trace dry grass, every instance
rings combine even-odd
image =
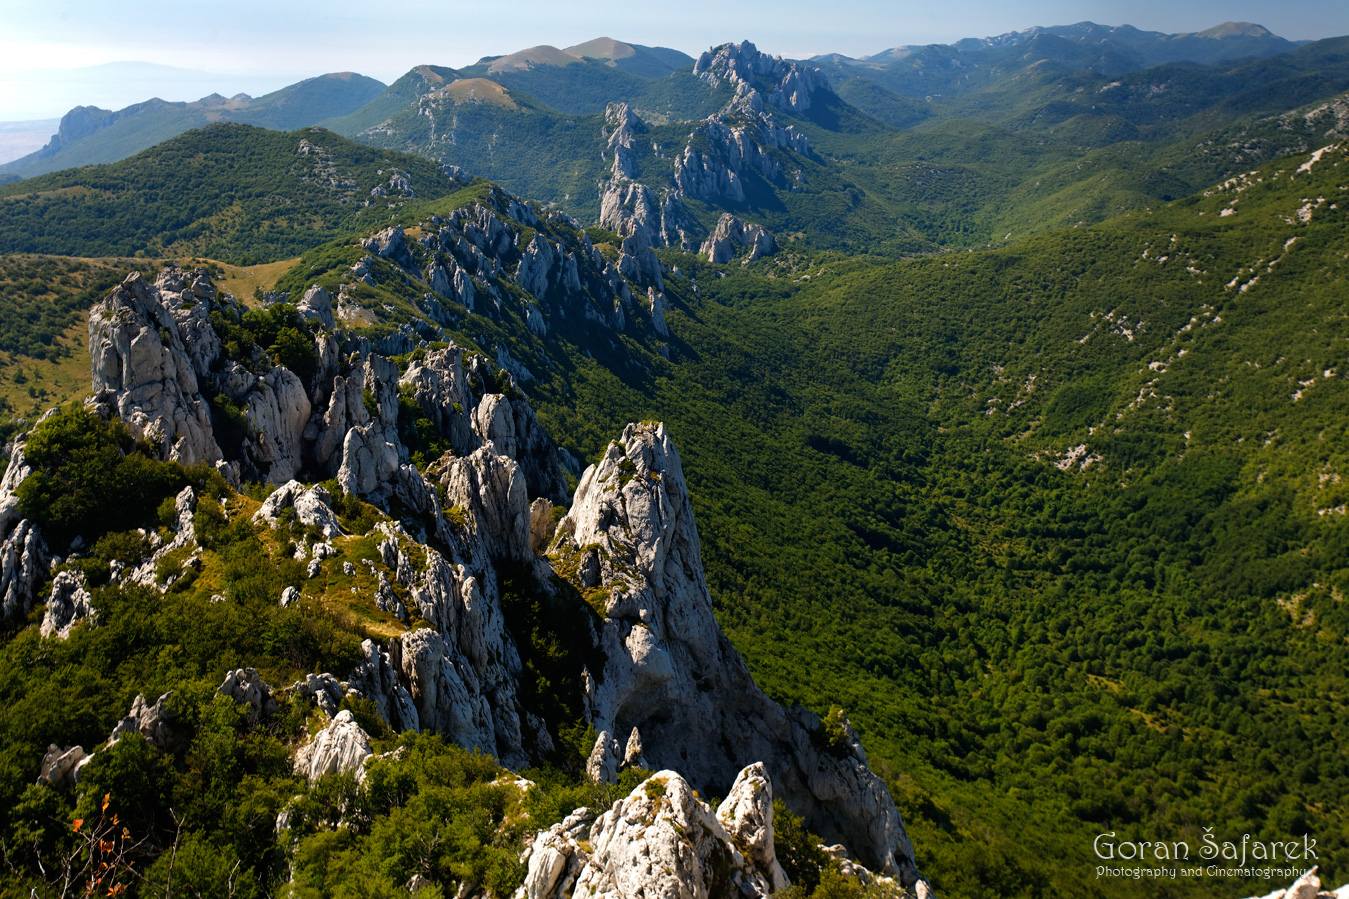
[[[242,302],[246,304],[250,303],[255,289],[266,291],[274,289],[278,279],[300,260],[298,258],[251,266],[239,266],[213,261],[224,273],[220,278],[214,279],[218,287],[232,294]],[[189,260],[180,260],[180,265],[186,268],[192,267],[193,263]],[[299,300],[297,296],[291,300]]]
[[[0,397],[9,404],[11,418],[21,417],[31,421],[48,408],[88,394],[91,386],[90,362],[87,350],[88,332],[88,311],[80,313],[78,321],[59,336],[59,344],[71,349],[71,354],[54,362],[8,353],[0,354]]]

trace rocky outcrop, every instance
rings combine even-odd
[[[749,41],[738,44],[728,43],[704,52],[694,64],[693,75],[715,86],[726,82],[738,90],[743,86],[764,85],[770,103],[785,111],[800,113],[808,111],[816,94],[822,91],[829,91],[827,78],[820,69],[762,53]]]
[[[37,589],[45,579],[48,573],[46,544],[36,526],[26,519],[18,522],[0,545],[0,601],[5,619],[26,616],[32,607]]]
[[[1321,879],[1317,875],[1317,867],[1313,867],[1288,888],[1276,890],[1267,894],[1259,899],[1349,899],[1349,885],[1342,886],[1336,891],[1321,891]]]
[[[170,702],[173,693],[165,693],[152,705],[147,704],[144,695],[137,695],[128,715],[116,724],[107,741],[107,746],[112,746],[126,733],[138,733],[152,745],[164,752],[175,752],[186,747],[191,738],[191,729],[183,724]]]
[[[468,457],[449,460],[443,479],[446,501],[452,508],[461,510],[469,529],[493,557],[508,559],[525,559],[531,557],[530,540],[530,508],[525,477],[518,464],[507,456],[494,454],[490,445],[480,448]]]
[[[741,250],[747,248],[751,251],[745,260],[746,264],[776,251],[776,241],[768,231],[759,225],[748,225],[736,216],[725,212],[720,218],[714,231],[699,249],[699,254],[705,254],[709,262],[719,265],[728,262]]]
[[[57,789],[73,789],[78,782],[80,770],[92,759],[92,755],[88,754],[80,746],[60,747],[53,744],[49,747],[40,764],[38,779],[38,783],[45,784]]]
[[[383,719],[396,731],[420,731],[420,717],[411,696],[400,680],[401,670],[401,643],[397,640],[390,641],[389,650],[384,652],[373,640],[366,639],[362,643],[364,658],[353,671],[348,683],[350,689],[372,700]]]
[[[367,758],[374,754],[368,736],[355,720],[350,711],[342,710],[336,714],[332,721],[309,742],[299,749],[294,760],[293,769],[296,775],[305,777],[311,784],[325,775],[359,770]]]
[[[95,402],[106,403],[140,439],[161,447],[164,457],[187,464],[220,462],[223,457],[212,430],[209,406],[198,392],[197,365],[189,352],[164,295],[135,271],[90,312],[89,341]],[[187,318],[205,318],[206,309],[195,297]],[[200,354],[215,356],[210,347],[199,347]],[[192,330],[213,335],[206,321],[205,327]]]
[[[549,830],[539,833],[528,850],[525,885],[515,894],[520,899],[548,899],[582,895],[605,899],[634,899],[663,896],[709,899],[727,896],[765,897],[788,883],[775,857],[772,840],[772,795],[762,771],[746,770],[737,780],[716,814],[698,799],[688,782],[672,769],[656,773],[598,818],[584,808]]]
[[[273,716],[278,710],[278,706],[274,698],[270,687],[253,668],[242,668],[227,673],[221,686],[217,692],[249,707],[248,715],[250,722],[255,723],[263,718]]]
[[[334,718],[346,692],[345,686],[332,675],[327,673],[317,674],[310,672],[305,679],[292,685],[291,694],[313,703],[330,718]]]
[[[571,509],[559,526],[554,553],[575,559],[581,589],[599,588],[606,597],[600,644],[608,660],[602,676],[592,679],[587,697],[588,715],[597,731],[623,735],[638,727],[645,757],[656,765],[675,768],[705,792],[723,793],[743,766],[761,761],[779,795],[829,842],[842,842],[868,868],[897,876],[907,885],[918,881],[912,848],[899,815],[882,781],[867,768],[865,755],[856,741],[840,749],[821,749],[819,717],[803,709],[783,710],[757,689],[743,661],[717,627],[703,573],[699,543],[679,458],[662,424],[631,425],[582,476]]]
[[[320,485],[306,486],[292,479],[270,494],[253,517],[253,521],[264,521],[275,527],[286,510],[293,510],[296,521],[303,526],[316,528],[328,540],[343,534],[339,521],[331,506],[332,497],[326,489]]]
[[[367,696],[394,729],[430,729],[518,768],[538,762],[553,743],[537,711],[523,706],[521,655],[507,620],[502,581],[528,578],[563,602],[576,602],[537,553],[552,531],[551,502],[567,500],[558,450],[539,424],[510,373],[455,346],[421,348],[403,372],[368,341],[314,320],[318,371],[307,383],[262,356],[229,360],[208,312],[235,315],[238,307],[203,277],[170,270],[153,287],[130,277],[95,312],[91,341],[101,408],[130,415],[166,458],[209,459],[231,441],[217,441],[209,411],[201,433],[159,432],[209,406],[203,396],[229,397],[246,422],[232,473],[280,483],[254,517],[275,524],[289,517],[335,541],[342,535],[325,489],[302,485],[294,475],[336,476],[344,491],[398,511],[401,521],[381,524],[376,540],[382,568],[371,562],[380,608],[424,626],[380,644],[368,640],[348,684],[319,674],[291,688],[323,708],[333,721],[296,759],[296,771],[308,778],[361,766],[370,741],[340,704],[347,691]],[[772,853],[771,797],[774,790],[829,842],[842,842],[861,863],[912,884],[918,877],[900,816],[856,741],[826,747],[819,718],[804,709],[783,710],[764,696],[715,622],[679,458],[663,425],[632,425],[585,474],[552,540],[553,561],[604,615],[582,606],[580,649],[585,655],[583,714],[600,735],[588,765],[597,779],[613,780],[625,765],[670,768],[662,780],[584,824],[589,836],[562,843],[535,883],[584,883],[612,896],[637,895],[627,867],[657,860],[718,896],[724,887],[762,896],[783,884]],[[540,291],[531,307],[562,313],[559,296],[571,290],[575,258],[588,259],[587,278],[596,278],[595,248],[568,249],[538,233],[520,249],[517,232],[484,203],[455,213],[411,243],[398,228],[376,235],[368,250],[398,265],[424,263],[432,247],[448,277],[450,261],[488,288],[512,266]],[[615,295],[641,315],[624,278],[645,281],[652,326],[664,328],[662,272],[641,225],[623,239]],[[419,471],[398,427],[411,401],[452,450]],[[272,691],[251,667],[229,672],[218,692],[246,705],[253,722],[276,713]],[[46,576],[39,536],[19,523],[4,545],[7,577]],[[170,709],[163,697],[151,708],[139,699],[121,732],[158,733]],[[175,546],[193,545],[193,492],[178,497]],[[691,787],[732,797],[717,816],[694,799]],[[632,815],[650,816],[656,827],[638,840]],[[127,361],[144,358],[159,367],[144,377]],[[513,289],[493,293],[503,305],[521,300]],[[526,206],[513,219],[544,226]],[[694,834],[692,848],[675,845],[681,830]],[[327,553],[315,542],[309,574]],[[322,300],[311,290],[309,307],[319,317]],[[383,260],[365,268],[388,274]]]
[[[63,640],[68,638],[73,627],[80,622],[93,616],[92,600],[83,574],[67,570],[58,573],[52,583],[51,592],[40,628],[42,637],[55,637]]]
[[[515,688],[521,667],[513,645],[506,639],[495,647],[510,653],[504,664],[485,654],[486,645],[465,648],[460,641],[475,639],[466,620],[463,627],[450,629],[449,635],[423,628],[401,637],[401,676],[406,682],[422,728],[438,731],[460,745],[492,753],[508,767],[527,767],[528,755],[524,752],[521,722]],[[468,609],[470,613],[500,613],[492,609]],[[479,603],[486,604],[479,593]]]
[[[330,331],[335,329],[336,325],[330,296],[321,286],[314,284],[306,291],[301,300],[297,305],[297,311],[306,319],[315,322]]]

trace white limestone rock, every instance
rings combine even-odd
[[[84,574],[69,569],[58,573],[53,582],[40,630],[42,637],[53,637],[63,640],[67,639],[75,625],[95,615]]]
[[[768,879],[771,890],[776,891],[788,887],[788,880],[776,858],[773,825],[773,797],[771,784],[762,763],[754,763],[741,771],[725,800],[718,807],[717,816],[735,843]]]
[[[761,760],[777,794],[805,817],[809,827],[830,842],[842,842],[870,869],[897,876],[906,887],[918,881],[912,849],[899,814],[882,781],[868,769],[859,744],[840,754],[818,750],[812,736],[822,728],[818,717],[801,708],[788,713],[767,698],[754,683],[744,663],[717,626],[703,572],[699,542],[678,455],[663,424],[628,425],[620,441],[610,444],[600,462],[582,474],[570,511],[559,526],[554,552],[575,554],[583,587],[602,586],[609,594],[599,643],[608,659],[602,676],[591,680],[587,697],[588,717],[598,732],[623,733],[640,728],[644,757],[656,766],[673,767],[710,794],[726,792],[742,767]]]
[[[269,717],[279,711],[270,687],[253,668],[243,668],[227,673],[218,692],[250,707],[249,719],[253,724],[265,717]]]
[[[748,224],[730,213],[723,213],[714,231],[701,246],[699,253],[707,256],[708,261],[714,264],[722,264],[730,261],[740,249],[750,248],[745,264],[776,252],[776,240],[763,226]]]
[[[208,405],[199,395],[196,368],[174,318],[159,291],[147,283],[138,271],[132,273],[90,312],[89,335],[93,388],[96,399],[112,408],[139,438],[160,447],[163,457],[186,464],[219,462],[223,457],[212,431]]]
[[[337,328],[333,312],[331,296],[320,285],[314,284],[306,291],[301,300],[296,306],[297,312],[306,319],[317,322],[326,329],[331,331]]]
[[[525,767],[528,763],[522,747],[521,725],[515,691],[519,670],[518,656],[513,676],[490,659],[476,665],[453,639],[429,629],[419,629],[401,637],[402,679],[407,683],[422,728],[438,731],[457,744],[491,753],[509,768]]]
[[[1285,889],[1279,889],[1267,894],[1259,899],[1349,899],[1349,885],[1345,885],[1334,891],[1321,891],[1321,879],[1317,874],[1318,866],[1310,869],[1295,881],[1292,885]]]
[[[346,691],[342,683],[329,673],[314,674],[310,672],[304,680],[294,683],[291,688],[292,694],[313,702],[330,718],[335,717]]]
[[[296,475],[303,464],[301,439],[312,410],[305,388],[297,375],[282,366],[277,366],[258,379],[246,398],[245,415],[250,430],[245,442],[245,454],[257,469],[275,484],[285,483]]]
[[[349,710],[341,710],[328,725],[298,751],[292,767],[296,775],[306,777],[311,784],[324,775],[358,770],[373,753],[368,736],[356,722]]]
[[[92,759],[93,755],[84,751],[81,746],[61,747],[51,743],[41,762],[37,782],[48,785],[56,789],[72,789],[77,785],[81,769]]]
[[[332,506],[332,495],[321,485],[306,486],[298,481],[290,480],[271,493],[252,517],[254,522],[265,522],[274,528],[285,509],[293,509],[297,521],[305,526],[318,528],[327,541],[344,534]]]
[[[452,343],[446,348],[429,352],[421,360],[412,362],[399,380],[399,387],[411,389],[414,400],[459,455],[466,455],[476,449],[479,443],[471,426],[468,411],[473,409],[474,400],[464,369],[463,350]]]
[[[348,683],[350,688],[373,701],[382,718],[395,731],[420,731],[420,717],[411,696],[399,680],[402,646],[398,640],[390,641],[388,652],[382,650],[371,639],[362,642],[364,658],[353,671]]]
[[[18,523],[0,545],[0,598],[4,619],[26,616],[32,607],[37,589],[48,575],[48,553],[46,544],[36,526],[25,518]]]
[[[687,782],[673,770],[659,771],[594,821],[584,809],[537,836],[528,851],[525,885],[515,894],[518,899],[552,899],[567,896],[590,896],[596,899],[646,899],[659,896],[674,899],[718,899],[729,896],[768,897],[773,886],[769,874],[741,852],[719,817],[698,799]]]
[[[532,556],[529,537],[530,511],[526,480],[520,466],[509,457],[493,453],[490,445],[484,445],[468,457],[451,459],[446,467],[445,484],[446,503],[463,510],[471,531],[492,558],[525,559]]]
[[[544,299],[548,286],[550,273],[557,261],[557,257],[548,241],[541,235],[536,233],[521,254],[521,259],[516,274],[516,281],[519,286],[540,300]]]
[[[186,747],[191,732],[180,724],[179,717],[170,704],[172,692],[161,695],[153,705],[149,705],[143,695],[138,695],[133,702],[130,712],[114,726],[106,745],[113,746],[125,733],[139,733],[152,745],[164,752],[174,752]]]

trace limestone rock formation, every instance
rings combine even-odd
[[[107,746],[114,745],[125,733],[139,733],[152,745],[164,752],[174,752],[186,747],[191,735],[190,730],[182,725],[170,702],[172,693],[165,693],[152,705],[147,704],[144,695],[137,695],[128,715],[119,721],[108,738]]]
[[[40,764],[38,782],[59,789],[71,789],[77,784],[80,770],[92,759],[92,755],[85,752],[80,746],[64,747],[50,745]]]
[[[776,240],[763,226],[748,224],[730,213],[725,213],[720,218],[714,231],[699,249],[699,253],[707,256],[708,261],[714,264],[722,264],[731,260],[740,249],[749,248],[750,252],[745,262],[751,262],[776,251]]]
[[[610,444],[601,460],[583,474],[571,508],[559,526],[554,552],[575,557],[582,588],[600,587],[608,593],[600,643],[608,660],[602,676],[592,680],[587,698],[588,716],[598,732],[626,733],[639,728],[645,757],[656,765],[673,768],[712,794],[726,790],[742,766],[761,761],[779,795],[806,818],[809,827],[830,842],[843,842],[868,868],[897,876],[906,886],[918,881],[913,852],[900,816],[882,781],[868,769],[864,753],[856,742],[843,753],[819,749],[813,736],[822,730],[818,717],[803,709],[783,710],[757,689],[743,661],[718,628],[704,578],[698,538],[679,459],[663,424],[628,425],[620,442]],[[611,767],[604,758],[594,760],[601,771]]]
[[[197,368],[187,349],[178,325],[159,289],[146,282],[139,272],[134,272],[89,314],[89,342],[95,400],[107,403],[139,438],[161,446],[165,457],[188,464],[221,461],[223,457],[212,430],[208,405],[198,392]],[[196,302],[184,318],[204,318],[205,306]]]
[[[0,601],[4,618],[25,616],[31,609],[36,591],[48,573],[46,544],[35,525],[25,519],[18,522],[0,545]]]
[[[80,622],[94,615],[91,597],[83,574],[68,570],[57,573],[52,584],[51,592],[40,628],[40,635],[64,640],[68,638],[73,627]]]
[[[291,685],[291,693],[313,702],[330,718],[334,718],[346,692],[345,686],[332,675],[327,673],[314,674],[310,672],[304,680]]]
[[[297,305],[297,311],[305,318],[316,322],[330,331],[336,327],[330,295],[320,286],[315,284],[308,289],[301,300]]]
[[[278,708],[270,687],[253,668],[241,668],[227,673],[218,692],[222,695],[228,696],[240,703],[249,706],[249,718],[252,723],[275,714]]]
[[[829,90],[826,76],[820,69],[800,63],[785,61],[780,57],[770,56],[759,51],[752,43],[746,41],[739,44],[728,43],[704,52],[694,64],[693,74],[714,86],[724,82],[738,88],[743,85],[753,86],[756,81],[766,83],[768,87],[768,99],[771,104],[785,111],[801,113],[810,109],[815,93]]]
[[[1321,881],[1317,874],[1317,867],[1313,867],[1304,874],[1288,888],[1275,890],[1258,899],[1349,899],[1349,885],[1345,885],[1334,891],[1321,891]]]
[[[390,641],[388,651],[382,650],[372,639],[362,641],[363,661],[357,665],[349,680],[349,688],[373,701],[382,718],[396,731],[420,731],[420,718],[411,696],[400,680],[401,670],[401,643],[397,640]]]
[[[368,736],[355,721],[350,711],[342,710],[337,714],[326,728],[318,733],[311,741],[300,748],[294,761],[294,770],[297,775],[306,777],[311,784],[323,775],[357,770],[373,753]]]
[[[762,774],[738,777],[732,792],[716,814],[696,797],[692,788],[676,771],[664,770],[652,776],[601,816],[582,808],[560,824],[537,835],[527,853],[528,867],[524,886],[515,894],[520,899],[546,899],[584,895],[604,899],[635,899],[658,896],[704,899],[727,896],[768,897],[771,890],[786,886],[786,878],[776,860],[771,839],[772,798]],[[751,846],[750,855],[742,854],[741,845]]]
[[[318,528],[326,539],[331,539],[344,533],[331,506],[332,497],[322,485],[307,487],[294,479],[281,486],[268,497],[252,519],[256,521],[266,521],[274,527],[285,510],[293,508],[296,521],[305,526]]]
[[[554,743],[538,709],[526,708],[525,671],[502,585],[524,582],[578,607],[578,649],[587,656],[581,712],[599,734],[588,767],[597,779],[612,781],[625,765],[671,769],[611,809],[540,836],[529,859],[533,896],[584,885],[613,898],[687,882],[692,895],[765,895],[784,884],[772,850],[771,801],[775,791],[829,842],[841,842],[861,863],[913,886],[919,879],[900,815],[855,739],[842,748],[822,748],[820,719],[804,709],[783,710],[761,692],[715,622],[680,460],[662,424],[632,425],[581,478],[567,514],[553,531],[552,503],[568,500],[560,455],[519,390],[520,375],[455,346],[422,347],[403,372],[370,341],[340,330],[330,334],[318,291],[305,293],[319,370],[306,383],[259,351],[247,359],[229,359],[209,313],[238,314],[238,306],[203,276],[170,269],[152,286],[133,275],[90,316],[97,406],[122,415],[167,458],[217,463],[234,477],[280,484],[254,518],[275,524],[289,514],[324,534],[312,547],[311,577],[342,536],[327,490],[297,480],[335,476],[344,491],[399,513],[374,533],[380,563],[367,559],[382,609],[427,625],[378,643],[368,639],[347,684],[318,674],[290,688],[323,708],[333,721],[295,758],[295,771],[312,780],[326,772],[358,769],[371,750],[368,737],[339,703],[349,691],[368,697],[394,730],[433,730],[517,768],[539,762]],[[479,280],[483,304],[519,302],[518,291],[497,289],[512,268],[549,314],[564,314],[582,260],[590,287],[606,277],[614,307],[590,311],[606,323],[623,309],[647,315],[626,280],[643,281],[653,328],[664,328],[665,299],[647,225],[628,218],[617,271],[590,245],[570,249],[543,236],[544,224],[530,208],[495,202],[456,211],[412,241],[396,227],[370,238],[364,276],[400,265],[409,281],[440,265],[439,288],[463,276]],[[0,579],[7,614],[25,614],[48,571],[45,548],[31,523],[15,522],[0,498],[13,529],[0,547]],[[218,692],[244,704],[255,723],[277,712],[272,690],[251,667],[228,672]],[[117,732],[136,730],[161,747],[173,746],[172,704],[165,695],[151,707],[140,697]],[[420,471],[398,425],[411,404],[452,449]],[[176,500],[173,548],[197,549],[193,523],[196,495],[187,489]],[[244,410],[244,433],[219,439],[207,395]],[[56,632],[77,618],[76,586],[63,581],[61,602],[48,608]],[[695,799],[692,787],[729,797],[716,814]],[[523,248],[503,217],[540,229]],[[603,611],[581,604],[553,575],[565,575]],[[653,886],[632,872],[655,863]],[[403,347],[422,337],[415,329],[395,335]],[[166,548],[132,573],[139,580]],[[52,760],[54,777],[76,764]],[[637,133],[630,115],[619,125]]]

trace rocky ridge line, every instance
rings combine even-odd
[[[691,252],[700,245],[696,235],[700,230],[684,206],[685,197],[715,203],[745,203],[744,178],[751,173],[775,185],[790,189],[801,173],[783,172],[776,149],[811,156],[809,140],[792,126],[780,127],[773,117],[771,107],[797,116],[810,110],[818,95],[832,91],[820,69],[763,54],[748,42],[727,44],[705,52],[694,66],[693,75],[716,88],[724,83],[734,88],[734,95],[724,108],[695,125],[682,150],[673,154],[674,164],[667,184],[654,186],[638,178],[635,145],[647,126],[626,103],[611,104],[606,110],[607,151],[614,156],[609,177],[602,187],[600,225],[628,238],[644,230],[646,242],[654,246],[680,246]],[[775,251],[770,234],[767,241],[753,245],[759,256]]]
[[[586,613],[599,668],[585,675],[584,715],[599,733],[588,768],[595,778],[610,781],[623,766],[650,762],[711,793],[727,792],[752,764],[825,840],[844,842],[865,866],[923,890],[902,820],[855,738],[839,750],[819,748],[820,720],[806,709],[783,710],[761,693],[716,623],[702,568],[698,537],[678,456],[663,424],[634,424],[585,472],[555,536],[548,526],[551,503],[567,498],[558,453],[509,374],[456,346],[429,350],[402,370],[367,340],[331,327],[327,297],[311,290],[301,303],[319,365],[305,381],[286,367],[230,358],[211,316],[238,316],[237,301],[217,290],[205,274],[166,269],[153,284],[133,272],[90,313],[92,411],[118,416],[162,459],[216,464],[233,482],[264,479],[280,485],[255,517],[270,524],[289,510],[318,533],[296,549],[313,578],[343,535],[326,492],[296,478],[336,477],[344,492],[402,512],[401,519],[379,524],[379,605],[398,618],[413,609],[429,625],[363,648],[366,657],[345,684],[325,674],[290,688],[322,709],[332,722],[295,762],[302,774],[358,768],[370,754],[368,736],[335,709],[347,692],[370,698],[393,730],[433,730],[517,769],[539,761],[554,745],[543,719],[520,703],[521,656],[503,611],[501,566],[522,566],[543,586],[564,578],[585,597],[603,614]],[[20,514],[12,492],[28,471],[18,446],[0,492],[6,600],[26,613],[51,567],[40,534]],[[431,420],[452,449],[422,472],[412,465],[396,425],[401,391]],[[117,576],[160,588],[155,562],[167,547],[196,549],[191,488],[178,497],[175,538]],[[232,672],[220,689],[263,719],[276,708],[271,691],[250,668]],[[139,699],[125,725],[165,748],[172,742],[171,703],[164,696],[152,707]],[[244,411],[246,427],[237,447],[221,437],[211,401],[223,395]],[[53,747],[43,767],[50,778],[76,777],[84,749]],[[369,251],[399,257],[408,247],[392,229],[370,238]],[[487,218],[471,232],[467,213],[461,230],[488,246],[510,242]],[[56,613],[56,632],[97,623],[87,601],[82,614]],[[79,605],[70,584],[62,608]],[[759,865],[771,884],[773,866]],[[291,587],[277,601],[295,601]]]

